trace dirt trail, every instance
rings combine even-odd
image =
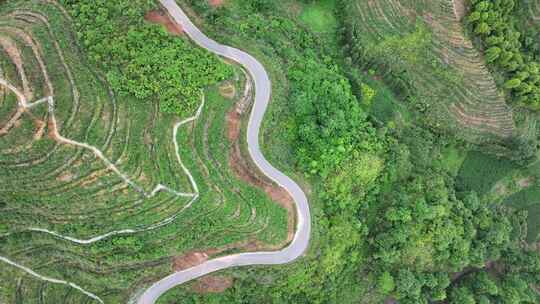
[[[0,129],[0,137],[5,135],[18,123],[25,111],[23,107],[18,107],[15,112],[11,117]]]
[[[209,254],[213,254],[213,251],[209,250],[207,252],[203,252],[197,251],[189,252],[181,256],[174,257],[172,263],[172,267],[173,271],[180,271],[200,264],[208,260]]]
[[[6,36],[0,36],[0,45],[4,50],[7,54],[15,66],[19,75],[21,78],[22,85],[25,98],[29,100],[33,99],[33,93],[29,85],[29,82],[24,69],[21,53],[15,42],[10,38]]]
[[[453,0],[453,5],[454,13],[457,19],[457,20],[461,21],[465,16],[467,12],[466,6],[464,0]]]

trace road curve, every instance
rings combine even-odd
[[[155,283],[142,294],[137,301],[138,304],[154,304],[160,296],[173,287],[213,272],[233,267],[253,265],[273,265],[289,263],[301,256],[307,249],[309,242],[311,228],[309,207],[306,195],[300,187],[291,179],[271,165],[262,154],[259,143],[260,127],[271,96],[271,83],[268,75],[262,64],[250,55],[237,49],[220,44],[204,35],[190,20],[174,0],[160,0],[162,5],[177,23],[181,25],[184,31],[195,43],[211,52],[236,62],[248,71],[254,81],[255,91],[255,98],[247,129],[247,141],[249,154],[261,172],[288,191],[295,203],[296,211],[296,233],[291,243],[286,247],[278,251],[270,252],[259,252],[243,253],[220,257],[205,262],[197,266],[181,271],[172,274]]]

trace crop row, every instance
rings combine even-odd
[[[263,192],[239,181],[229,166],[230,144],[227,139],[225,114],[235,102],[220,96],[217,88],[209,89],[204,108],[199,119],[180,125],[176,139],[173,127],[182,119],[173,115],[161,113],[157,102],[126,102],[130,97],[114,95],[101,75],[86,63],[69,19],[56,3],[49,1],[14,1],[2,6],[0,22],[0,37],[6,37],[21,54],[20,64],[0,46],[0,75],[22,91],[26,85],[32,93],[27,99],[31,102],[50,95],[54,100],[54,112],[44,103],[25,111],[14,127],[0,137],[0,189],[2,219],[0,223],[0,254],[43,275],[75,283],[111,302],[123,302],[135,289],[170,272],[170,258],[191,250],[224,247],[239,248],[248,241],[260,241],[271,244],[281,243],[287,235],[286,211],[269,200]],[[19,269],[1,266],[10,270],[0,273],[0,302],[27,301],[44,298],[43,302],[84,303],[91,300],[72,288],[36,280]],[[13,95],[3,90],[1,96],[0,129],[17,108]],[[123,231],[127,229],[139,232],[112,235],[86,245],[69,239],[88,239],[114,231]],[[198,195],[182,197],[168,190],[151,193],[157,183],[178,192]],[[197,186],[197,192],[182,167],[183,162]],[[180,162],[176,154],[175,141],[178,145]],[[54,114],[57,124],[51,123]]]
[[[393,39],[401,40],[400,50],[377,63],[377,67],[390,68],[395,71],[408,71],[405,85],[413,90],[415,95],[433,106],[427,109],[440,127],[458,130],[467,138],[477,140],[484,134],[489,133],[505,138],[512,136],[516,132],[512,112],[487,68],[481,55],[466,36],[464,29],[455,11],[453,1],[448,0],[426,1],[410,1],[382,0],[380,1],[356,1],[356,35],[360,44],[367,45],[367,49],[376,48],[379,43],[392,43]],[[410,45],[402,41],[414,40]]]

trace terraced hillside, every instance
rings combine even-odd
[[[503,139],[511,137],[517,133],[512,111],[505,101],[486,65],[483,57],[473,46],[460,21],[464,14],[462,1],[440,0],[424,0],[420,1],[404,0],[379,0],[377,1],[354,1],[349,5],[348,16],[349,40],[353,41],[352,52],[362,54],[361,58],[372,57],[359,63],[364,67],[392,74],[391,78],[403,79],[397,84],[409,91],[410,101],[416,104],[424,112],[431,125],[447,130],[452,130],[464,138],[477,143],[493,139]]]
[[[218,93],[218,86],[210,88],[196,113],[187,113],[182,117],[162,114],[156,102],[139,103],[114,94],[100,73],[86,63],[68,15],[63,8],[52,0],[8,1],[0,6],[0,213],[0,303],[124,303],[143,286],[171,272],[171,259],[189,251],[210,249],[215,254],[225,250],[243,249],[281,244],[287,239],[287,211],[273,202],[261,191],[241,181],[229,163],[233,151],[242,156],[241,145],[228,141],[225,115],[239,98],[245,100],[242,87],[247,82],[241,72],[230,82],[238,88],[227,99]]]

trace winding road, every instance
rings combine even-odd
[[[247,129],[247,143],[250,156],[262,173],[289,192],[295,202],[296,212],[296,233],[291,243],[286,247],[278,251],[270,252],[257,252],[243,253],[220,257],[215,259],[209,260],[199,265],[170,275],[155,283],[142,294],[137,301],[138,304],[154,304],[160,296],[173,287],[214,272],[234,267],[253,265],[273,265],[289,263],[301,256],[307,249],[309,242],[311,226],[309,205],[305,194],[301,188],[291,179],[271,165],[265,158],[260,149],[259,138],[262,121],[271,97],[271,83],[267,73],[262,64],[250,55],[237,49],[220,44],[208,37],[195,26],[174,0],[160,0],[162,5],[177,23],[181,25],[185,33],[197,44],[213,53],[236,62],[249,72],[254,82],[255,92],[255,98]]]

